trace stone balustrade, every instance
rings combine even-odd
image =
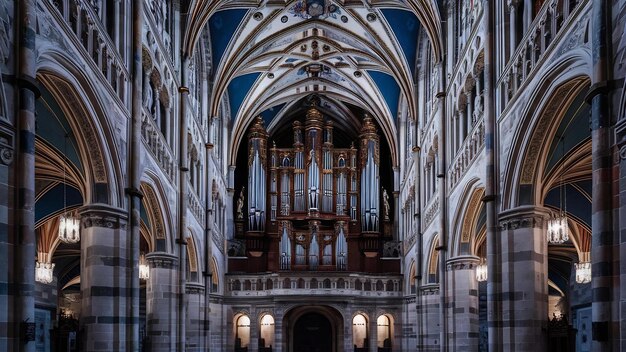
[[[123,105],[127,105],[129,97],[126,91],[129,81],[129,73],[124,60],[116,46],[121,38],[119,18],[110,19],[116,23],[112,26],[117,29],[109,34],[97,11],[89,1],[81,0],[57,0],[44,3],[50,7],[50,13],[55,13],[60,16],[67,26],[59,26],[74,34],[78,42],[86,52],[86,56],[91,58],[96,67],[115,94],[119,98]],[[119,6],[119,2],[112,2],[107,6]]]
[[[481,115],[477,120],[477,122],[470,134],[468,139],[467,137],[450,165],[448,173],[448,183],[449,181],[448,189],[451,190],[457,185],[463,176],[471,166],[484,147],[484,121]]]
[[[173,153],[164,137],[157,126],[151,115],[144,108],[142,116],[141,134],[144,142],[147,148],[151,153],[164,173],[168,178],[173,183],[175,179],[175,159]]]
[[[497,84],[500,93],[498,96],[500,111],[504,110],[508,104],[540,65],[547,54],[553,51],[554,47],[562,42],[562,37],[565,32],[571,32],[571,25],[580,25],[582,18],[583,11],[590,2],[589,0],[579,0],[575,1],[563,0],[549,0],[542,7],[519,43],[515,51],[503,71]],[[562,30],[569,27],[569,30]]]
[[[396,297],[403,297],[402,287],[402,276],[396,275],[375,275],[354,273],[316,272],[280,272],[282,273],[258,274],[227,274],[227,294],[231,296],[265,296],[288,295],[313,295],[328,296],[328,294],[347,296]]]

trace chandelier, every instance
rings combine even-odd
[[[37,260],[35,270],[35,280],[40,283],[47,284],[51,283],[53,280],[53,272],[55,264],[51,263],[39,262]]]
[[[591,282],[592,277],[591,272],[591,263],[589,259],[589,252],[585,252],[581,254],[581,263],[575,263],[576,281],[578,283],[583,284]]]
[[[476,280],[479,282],[483,282],[487,280],[488,276],[488,272],[487,265],[484,259],[481,259],[480,263],[476,266]]]
[[[143,252],[140,256],[139,263],[139,276],[140,280],[148,280],[150,275],[149,268],[149,267],[146,262]]]
[[[560,212],[560,214],[550,219],[548,222],[547,239],[550,244],[561,244],[569,240],[569,230],[567,217],[566,217],[564,212]]]
[[[560,172],[559,191],[559,211],[557,215],[548,220],[547,239],[549,244],[561,244],[569,240],[569,228],[566,213],[566,191],[563,190],[564,186],[562,179],[563,171]],[[559,143],[561,144],[561,158],[564,158],[563,138],[561,135]]]
[[[68,134],[65,135],[63,162],[63,215],[60,216],[59,229],[58,236],[60,241],[65,243],[72,244],[80,241],[80,234],[79,230],[80,224],[80,220],[67,212],[67,200],[66,167],[65,169],[67,150],[67,142]]]

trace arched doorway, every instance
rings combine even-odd
[[[293,331],[293,351],[304,352],[320,352],[333,351],[334,333],[330,322],[327,317],[319,313],[313,312],[308,312],[299,317],[295,323]]]

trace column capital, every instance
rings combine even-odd
[[[205,289],[204,285],[199,283],[187,283],[186,286],[186,294],[200,294],[204,293]]]
[[[127,210],[121,208],[117,208],[106,204],[89,204],[91,205],[84,206],[79,209],[79,213],[81,217],[82,228],[101,227],[113,229],[126,229],[127,225],[128,215]]]
[[[464,270],[473,270],[480,261],[479,257],[472,255],[462,255],[464,256],[459,256],[452,258],[447,261],[446,266],[447,271]]]
[[[174,255],[164,252],[152,252],[145,255],[146,260],[149,264],[150,268],[163,268],[167,269],[176,268],[178,265],[178,257]]]
[[[544,228],[544,222],[551,216],[551,211],[545,207],[537,206],[521,206],[516,208],[511,209],[501,212],[499,216],[499,220],[500,230],[515,230],[521,228]]]

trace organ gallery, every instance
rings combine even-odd
[[[281,138],[282,142],[289,141],[287,145],[278,145],[268,133],[262,117],[256,117],[247,134],[247,168],[240,172],[247,173],[247,182],[239,188],[235,218],[237,249],[248,256],[247,260],[233,259],[229,264],[234,271],[359,271],[382,272],[399,270],[397,261],[381,262],[384,242],[392,240],[393,215],[390,211],[389,197],[380,180],[380,137],[374,118],[364,113],[356,139],[335,144],[334,135],[335,126],[332,119],[324,116],[318,107],[319,98],[313,97],[303,116],[295,116],[288,132],[282,132],[291,138]]]

